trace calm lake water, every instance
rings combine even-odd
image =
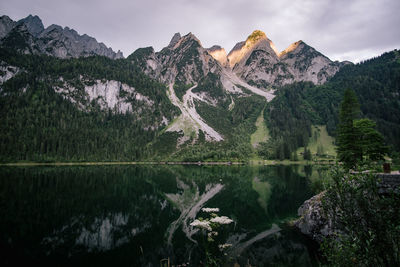
[[[213,244],[229,243],[233,246],[223,251],[230,263],[239,263],[241,267],[248,263],[254,266],[309,266],[315,264],[315,245],[286,223],[296,217],[298,207],[313,194],[310,185],[311,170],[309,166],[264,166],[260,167],[234,166],[71,166],[65,167],[0,167],[0,266],[13,266],[21,263],[26,265],[77,266],[160,266],[160,260],[168,258],[172,264],[190,263],[190,266],[197,266],[204,262],[205,247],[210,248],[203,232],[192,228],[190,224],[195,218],[211,216],[200,209],[204,207],[220,208],[218,215],[233,219],[234,223],[222,226]]]

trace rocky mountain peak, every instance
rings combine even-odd
[[[16,23],[11,19],[8,16],[4,15],[0,17],[0,39],[1,39],[7,35],[15,26]]]
[[[201,47],[201,43],[199,39],[193,34],[190,32],[182,37],[179,33],[174,34],[173,38],[171,40],[168,46],[163,49],[162,50],[162,51],[173,50],[184,47],[189,46],[191,46],[194,42],[196,45]]]
[[[168,46],[169,47],[171,48],[175,46],[175,44],[181,39],[181,35],[178,31],[178,33],[175,33],[170,42]]]
[[[269,58],[270,56],[274,62],[278,60],[278,53],[272,41],[268,39],[265,33],[259,30],[255,30],[254,32],[247,37],[246,41],[237,43],[234,48],[230,51],[228,55],[229,65],[232,69],[236,68],[240,68],[240,66],[245,65],[248,59],[254,51],[264,51],[263,53],[267,53]]]
[[[39,17],[35,15],[35,16],[30,15],[25,18],[18,21],[17,23],[20,24],[24,24],[26,25],[28,30],[32,35],[36,37],[40,35],[40,33],[44,31],[44,26],[40,18]]]
[[[341,65],[339,62],[333,62],[328,58],[319,52],[315,49],[304,42],[300,40],[292,44],[286,49],[280,53],[279,57],[280,61],[290,67],[288,70],[290,71],[290,75],[289,75],[284,83],[290,83],[294,81],[310,81],[316,84],[321,84],[325,83],[328,78],[332,76],[340,69]]]
[[[251,35],[250,34],[246,40],[246,46],[248,46],[250,47],[255,45],[262,41],[266,42],[270,48],[274,51],[276,55],[279,55],[279,53],[276,48],[273,42],[268,38],[264,32],[259,30],[254,30]]]
[[[294,52],[296,52],[302,49],[306,44],[301,40],[298,41],[293,43],[288,47],[286,49],[279,53],[279,56],[280,58],[285,56],[287,54]]]
[[[286,49],[279,54],[280,60],[285,61],[291,59],[304,60],[308,61],[315,58],[319,57],[320,58],[324,58],[324,60],[328,62],[328,61],[331,62],[331,60],[319,52],[315,49],[304,42],[300,40],[292,44]]]
[[[36,39],[31,33],[28,28],[27,24],[21,23],[23,24],[16,24],[16,26],[10,30],[8,34],[0,40],[1,47],[12,49],[24,54],[40,53],[39,48],[35,44]]]
[[[248,37],[246,41],[246,43],[254,43],[260,40],[261,39],[267,39],[267,38],[266,34],[262,31],[258,30],[254,30]]]
[[[180,43],[186,43],[190,41],[193,41],[197,43],[200,47],[202,46],[200,41],[193,33],[189,32],[189,33],[181,38]]]
[[[2,15],[1,17],[0,15],[0,21],[6,21],[10,22],[13,21],[10,17],[6,15]]]
[[[228,61],[227,54],[225,50],[225,49],[220,46],[216,45],[215,45],[210,48],[206,49],[206,51],[224,67],[228,65]]]
[[[217,68],[222,69],[220,65],[202,45],[199,39],[193,34],[193,33],[189,33],[179,38],[180,34],[175,34],[170,43],[170,45],[164,48],[159,52],[152,54],[147,53],[142,56],[141,61],[146,63],[144,64],[140,63],[144,72],[149,74],[153,77],[163,82],[172,83],[177,82],[185,84],[193,84],[197,82],[211,71],[214,72]]]

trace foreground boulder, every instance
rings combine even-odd
[[[320,193],[305,201],[302,206],[298,209],[298,215],[301,217],[294,222],[295,226],[304,234],[309,236],[313,239],[321,243],[323,239],[333,233],[332,221],[328,219],[323,210],[322,203],[322,198],[324,197],[326,190]]]

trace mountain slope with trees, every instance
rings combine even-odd
[[[7,63],[6,73],[13,66],[18,70],[17,74],[2,85],[0,103],[2,124],[1,128],[2,140],[2,161],[29,160],[136,160],[150,158],[157,154],[164,158],[173,157],[190,160],[244,159],[250,157],[252,148],[247,140],[255,130],[254,125],[257,116],[266,104],[256,104],[253,116],[248,113],[254,100],[241,97],[230,100],[224,96],[226,107],[213,107],[203,103],[197,103],[198,111],[210,124],[231,136],[225,143],[217,146],[204,144],[199,140],[198,145],[187,145],[177,148],[176,141],[180,134],[169,134],[171,138],[159,138],[163,128],[147,128],[156,125],[161,126],[161,122],[164,118],[170,121],[179,114],[179,110],[171,104],[166,94],[166,86],[148,78],[129,60],[112,60],[102,57],[94,57],[64,60],[46,56],[22,55],[2,49],[0,54],[2,61]],[[399,89],[400,72],[399,51],[392,51],[374,59],[352,66],[346,66],[324,85],[316,86],[310,83],[295,83],[281,88],[275,92],[277,97],[264,108],[264,117],[271,136],[270,141],[258,146],[259,156],[267,158],[290,159],[297,148],[307,145],[311,132],[311,125],[326,125],[329,133],[334,136],[338,119],[338,108],[345,88],[352,88],[356,93],[360,103],[361,115],[374,120],[392,151],[399,151],[400,121]],[[60,77],[76,88],[83,88],[88,83],[98,80],[117,80],[135,87],[136,90],[158,104],[155,112],[143,110],[139,122],[137,114],[116,114],[111,111],[103,110],[95,102],[86,104],[86,112],[57,93],[53,89],[60,84]],[[240,134],[239,125],[243,125],[246,135]],[[252,118],[246,128],[245,118]],[[163,150],[164,146],[169,148],[160,154],[156,151]],[[234,105],[231,111],[228,107],[233,101]],[[215,97],[219,97],[216,90]]]
[[[346,89],[353,89],[360,104],[360,117],[372,120],[360,122],[358,126],[369,131],[375,122],[391,152],[400,152],[400,56],[397,50],[355,65],[344,63],[333,62],[303,42],[297,42],[281,53],[276,52],[271,41],[260,31],[253,32],[244,43],[240,43],[227,55],[222,48],[205,49],[192,33],[183,36],[175,34],[169,45],[159,52],[150,47],[137,50],[126,59],[104,56],[84,54],[64,59],[44,53],[35,43],[45,30],[38,17],[30,17],[15,23],[3,16],[0,21],[4,26],[0,36],[0,161],[74,161],[107,160],[246,160],[257,154],[259,158],[282,159],[297,159],[296,151],[304,148],[305,155],[312,157],[308,146],[314,129],[324,127],[331,136],[335,136],[338,123],[339,105]],[[250,82],[261,64],[264,72],[271,68],[289,68],[292,77],[282,84],[258,80]],[[263,113],[267,138],[259,138],[267,142],[257,144],[255,149],[251,144],[251,136],[257,129],[256,120]],[[213,141],[197,124],[203,123],[224,137]],[[329,74],[316,76],[311,72],[317,67],[321,71],[331,67]],[[182,106],[195,112],[182,112]],[[270,55],[275,60],[266,60]],[[190,118],[194,113],[197,119]]]
[[[311,125],[326,125],[328,132],[331,136],[336,136],[336,129],[339,122],[339,105],[346,89],[353,89],[360,104],[360,118],[368,118],[375,122],[377,130],[383,135],[385,142],[389,147],[391,152],[400,152],[400,54],[397,49],[372,59],[353,65],[346,65],[324,85],[316,86],[310,83],[296,83],[283,87],[277,91],[275,99],[267,106],[264,116],[273,139],[268,143],[263,145],[259,152],[263,156],[274,158],[290,158],[293,151],[298,147],[306,145],[311,133]]]
[[[16,67],[21,71],[1,85],[0,98],[0,110],[1,118],[0,133],[1,161],[7,161],[26,160],[31,161],[38,161],[71,160],[75,161],[102,160],[137,160],[149,157],[153,153],[147,149],[146,144],[152,141],[163,126],[162,120],[171,121],[179,112],[176,107],[171,104],[166,94],[166,86],[150,79],[138,70],[136,66],[125,60],[112,60],[105,57],[94,57],[74,59],[61,59],[40,55],[24,55],[0,49],[0,58],[8,64]],[[102,108],[100,104],[103,100],[101,96],[87,103],[85,88],[99,81],[116,80],[128,85],[147,98],[153,105],[144,107],[136,97],[123,90],[126,87],[113,88],[121,99],[132,107],[130,111],[124,113],[116,110]],[[68,87],[73,88],[71,100],[56,92],[55,88],[65,86],[64,82]]]

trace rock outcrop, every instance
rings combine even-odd
[[[29,16],[16,22],[5,16],[0,17],[0,47],[11,48],[25,54],[44,54],[61,58],[72,58],[85,57],[95,55],[105,56],[114,59],[123,58],[122,51],[115,52],[110,48],[106,47],[103,43],[98,43],[96,39],[85,34],[80,35],[74,30],[67,27],[63,28],[54,24],[45,29],[42,22],[38,16]]]
[[[80,90],[72,86],[60,79],[62,86],[55,88],[55,91],[72,102],[77,104],[80,109],[86,110],[93,103],[99,105],[101,109],[106,110],[110,109],[118,113],[136,112],[139,116],[142,110],[146,110],[150,111],[153,110],[154,102],[147,97],[139,93],[132,87],[118,81],[111,80],[109,81],[103,81],[99,80],[89,81],[81,80],[84,85],[84,90],[81,94],[73,93]],[[133,110],[133,102],[135,105],[135,110]]]
[[[323,210],[321,199],[324,197],[325,191],[319,194],[314,196],[308,200],[306,200],[303,204],[298,210],[299,219],[295,221],[295,226],[299,228],[302,233],[309,236],[316,241],[321,242],[326,237],[333,234],[333,229],[331,220],[328,219]]]
[[[4,61],[0,61],[0,86],[5,82],[10,79],[12,78],[20,72],[20,69],[17,67],[9,65],[5,62]],[[0,92],[2,90],[1,86],[0,88]]]

